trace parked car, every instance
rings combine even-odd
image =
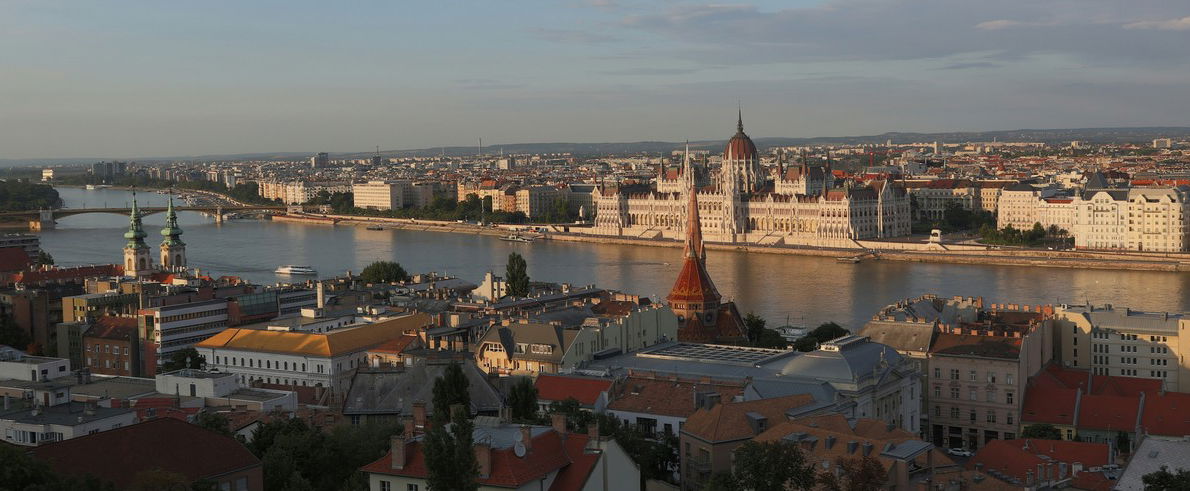
[[[950,448],[946,450],[948,454],[953,456],[968,457],[972,457],[974,454],[970,451],[965,449],[959,448]]]

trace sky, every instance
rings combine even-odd
[[[101,157],[122,158],[265,152],[355,152],[460,145],[541,142],[679,141],[728,138],[734,131],[737,105],[743,108],[745,128],[751,136],[811,137],[877,134],[889,131],[946,131],[1125,126],[1190,126],[1190,0],[797,0],[732,3],[617,0],[252,1],[0,0],[0,159]]]

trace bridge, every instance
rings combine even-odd
[[[36,229],[52,228],[56,219],[71,216],[90,213],[105,213],[129,216],[132,211],[128,208],[107,208],[65,208],[46,210],[33,210],[9,212],[0,212],[0,220],[15,221],[21,220],[28,221],[31,229]],[[270,212],[284,212],[288,209],[284,206],[268,205],[207,205],[205,206],[174,206],[175,211],[192,211],[214,216],[217,223],[221,223],[225,215],[229,213],[257,211]],[[168,207],[138,207],[138,211],[142,216],[165,212]]]

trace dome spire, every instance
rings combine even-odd
[[[742,106],[738,104],[738,111],[737,128],[737,132],[739,133],[743,133],[742,114]]]
[[[160,231],[161,235],[165,237],[164,245],[183,245],[179,237],[183,232],[178,224],[176,212],[174,206],[172,191],[171,187],[165,222],[165,227]]]
[[[132,203],[130,217],[129,229],[123,236],[129,241],[125,248],[131,248],[136,249],[145,248],[144,239],[146,235],[142,226],[142,222],[136,198],[135,188],[132,189]]]

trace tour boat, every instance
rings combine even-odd
[[[366,230],[370,230],[377,231],[384,230],[383,226],[377,225],[370,225],[366,227]]]
[[[501,237],[500,240],[511,242],[522,242],[526,243],[534,241],[531,237],[528,237],[517,234],[512,234],[505,236]]]
[[[317,271],[309,266],[291,265],[285,265],[277,268],[275,272],[276,274],[289,275],[317,275]]]

